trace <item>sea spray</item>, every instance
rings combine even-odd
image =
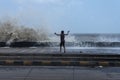
[[[116,33],[116,35],[114,35],[110,34],[112,35],[108,34],[110,35],[105,34],[107,35],[103,34],[105,35],[99,35],[97,38],[96,42],[120,42],[119,38]]]
[[[46,46],[49,47],[47,46],[54,47],[58,47],[60,42],[60,37],[56,36],[52,33],[52,35],[48,33],[48,30],[47,29],[40,26],[39,30],[38,27],[32,28],[17,24],[17,23],[11,20],[7,20],[9,21],[0,22],[0,47],[2,47],[5,45],[12,47],[10,46],[16,46],[20,47],[18,46],[24,47],[24,45],[27,45],[27,47],[33,46],[40,47]],[[67,36],[66,37],[66,46],[69,47],[67,46],[74,47],[120,47],[120,34],[71,34]]]
[[[11,43],[18,42],[36,42],[43,41],[48,39],[48,36],[45,30],[41,29],[37,29],[24,26],[18,25],[19,24],[14,24],[14,21],[6,20],[8,21],[1,22],[0,25],[0,42],[5,42],[7,46],[11,45]]]

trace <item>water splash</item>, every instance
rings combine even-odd
[[[14,23],[14,21],[6,20],[8,21],[1,22],[0,25],[0,42],[6,42],[6,45],[9,45],[13,42],[27,41],[28,42],[34,42],[46,40],[48,39],[48,36],[45,30],[41,29],[37,29],[36,31],[36,29],[23,26],[19,25]]]
[[[66,42],[77,42],[77,40],[76,40],[74,35],[69,35],[65,37]],[[60,36],[52,35],[53,36],[49,36],[49,38],[50,40],[48,41],[53,42],[60,42]]]
[[[104,35],[101,35],[100,37],[99,35],[96,42],[120,42],[119,38],[115,36],[111,35],[106,35],[108,36]]]

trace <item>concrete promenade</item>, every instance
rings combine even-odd
[[[93,67],[89,66],[84,67],[78,66],[77,67],[73,66],[5,66],[1,65],[0,68],[0,80],[120,80],[120,67],[101,66],[97,66]],[[87,53],[80,53],[81,50],[88,52],[87,54],[98,54],[99,52],[98,53],[94,52],[97,49],[85,49],[87,50],[82,49],[67,49],[67,53],[59,53],[59,48],[37,48],[33,47],[29,48],[9,48],[5,47],[7,48],[0,48],[0,53],[3,54],[42,54],[52,54],[50,53],[59,54],[75,54],[73,53],[80,54],[85,54]],[[10,57],[7,58],[8,59],[10,60],[6,60],[6,58],[4,59],[7,61],[4,61],[8,64],[10,64],[15,63],[12,61],[11,63],[11,59],[9,59]],[[114,50],[118,52],[114,54],[119,55],[119,50],[120,49],[116,49]],[[109,64],[105,62],[101,63],[104,65],[108,65]],[[98,49],[98,50],[103,51],[107,50],[105,49]],[[112,54],[114,53],[106,53],[102,53],[105,54]],[[68,64],[68,62],[64,62],[64,64]],[[86,62],[82,62],[83,64],[87,64]],[[91,53],[92,51],[95,53]],[[24,62],[27,64],[29,63]],[[1,58],[2,60],[2,55]],[[51,59],[53,59],[52,57]],[[119,60],[118,58],[117,60]]]
[[[76,53],[80,54],[80,52],[84,52],[81,54],[85,53],[83,54],[120,54],[120,48],[114,48],[108,47],[110,48],[104,47],[95,47],[97,48],[93,47],[66,47],[66,54],[76,54]],[[21,48],[13,48],[5,47],[1,47],[0,49],[0,53],[30,53],[28,54],[32,53],[36,54],[41,53],[49,53],[60,54],[58,53],[62,54],[59,52],[59,47],[37,47],[39,48],[35,47]]]
[[[33,67],[35,66],[27,67],[22,67],[18,66],[14,67],[10,66],[12,67],[5,66],[7,67],[1,66],[0,69],[0,80],[120,80],[120,68],[118,67],[104,67],[102,68],[98,67],[94,68],[86,67],[61,67],[57,66],[59,67],[55,67],[49,66],[50,67],[45,66],[41,67]]]

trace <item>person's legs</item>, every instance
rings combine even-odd
[[[62,43],[60,43],[60,52],[62,52]]]
[[[64,54],[66,52],[65,43],[66,42],[61,42],[60,45],[60,52],[62,52],[62,46],[64,49]]]
[[[60,52],[62,52],[62,46],[60,46]]]
[[[64,54],[66,52],[65,43],[66,42],[63,42]]]
[[[63,45],[64,49],[64,53],[66,53],[65,45],[64,47]]]

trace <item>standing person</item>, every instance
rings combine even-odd
[[[54,35],[60,36],[60,52],[62,52],[62,46],[64,49],[64,54],[66,52],[65,45],[65,36],[69,34],[70,31],[67,32],[67,34],[64,34],[64,31],[62,29],[61,34],[54,33],[56,34]]]

